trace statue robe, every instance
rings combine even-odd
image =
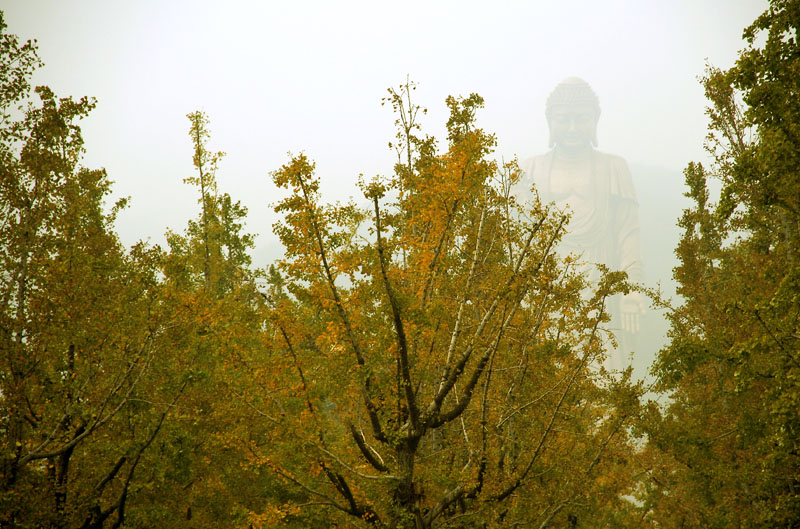
[[[627,164],[623,158],[593,150],[591,156],[588,200],[582,200],[575,194],[554,192],[552,178],[554,155],[553,151],[532,158],[521,164],[524,174],[521,184],[528,193],[534,183],[543,202],[554,201],[559,208],[568,207],[572,214],[567,230],[559,248],[561,255],[572,253],[580,255],[583,262],[603,264],[613,270],[625,270],[633,281],[642,281],[642,267],[639,249],[639,234],[638,205],[630,173]]]
[[[581,183],[574,190],[554,182],[553,165],[560,163],[552,150],[547,153],[527,160],[520,166],[524,173],[520,186],[529,195],[534,183],[543,203],[554,202],[559,208],[571,211],[571,219],[557,251],[561,255],[576,254],[584,264],[578,269],[587,274],[591,282],[600,275],[593,264],[602,264],[613,270],[626,270],[631,281],[640,282],[644,279],[639,247],[638,204],[629,169],[624,158],[592,150],[589,159],[587,176],[585,166],[573,181]],[[608,305],[611,318],[610,327],[616,334],[619,344],[615,351],[609,351],[611,356],[609,366],[615,368],[623,368],[622,354],[630,352],[635,346],[635,336],[631,333],[622,331],[619,295],[613,297]],[[561,174],[567,173],[562,165]]]

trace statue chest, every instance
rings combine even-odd
[[[586,208],[593,209],[592,205],[597,196],[596,191],[596,176],[592,170],[592,165],[588,159],[570,163],[555,161],[550,168],[549,183],[549,199],[561,204],[568,204],[574,209],[576,214],[581,214],[578,210]]]

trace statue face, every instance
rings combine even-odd
[[[596,131],[597,120],[593,106],[589,104],[576,104],[572,105],[560,105],[553,107],[548,116],[548,121],[550,128],[551,139],[556,146],[570,150],[590,148]]]

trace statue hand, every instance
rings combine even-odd
[[[646,304],[644,296],[638,292],[632,292],[629,294],[623,295],[620,304],[622,329],[627,332],[638,333],[640,326],[640,316],[645,314],[645,310]]]

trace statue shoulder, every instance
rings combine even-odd
[[[596,158],[604,165],[610,168],[615,174],[626,175],[630,179],[630,171],[626,160],[620,156],[599,151],[595,151]]]
[[[541,191],[543,185],[546,185],[543,180],[547,174],[546,168],[549,163],[550,158],[548,154],[542,154],[522,160],[519,164],[520,169],[523,173],[519,184],[524,190],[529,191],[534,185]]]
[[[626,161],[623,157],[599,151],[595,151],[595,157],[597,165],[604,168],[609,177],[610,194],[626,199],[636,201],[636,194],[630,170]]]
[[[544,154],[536,155],[525,159],[520,162],[520,167],[523,171],[528,172],[534,172],[537,168],[541,168],[551,156],[550,152]]]
[[[541,180],[548,172],[547,168],[552,162],[552,152],[542,154],[530,157],[522,161],[519,165],[524,174],[524,178],[539,183]]]

